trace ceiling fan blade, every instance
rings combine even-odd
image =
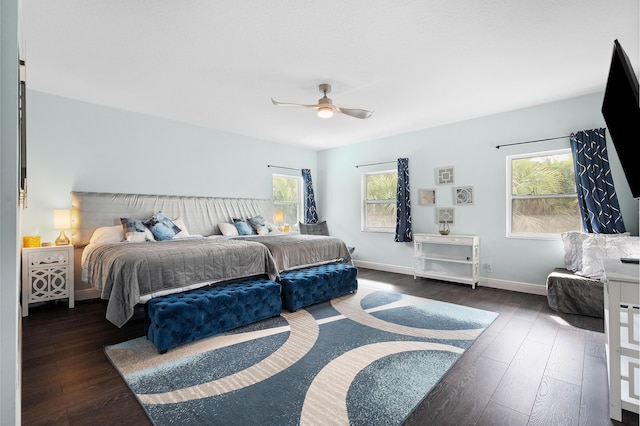
[[[370,117],[373,113],[373,111],[369,111],[361,109],[352,109],[346,108],[334,107],[334,109],[341,113],[357,118],[362,119],[366,119]]]
[[[321,105],[314,104],[316,105],[311,105],[292,103],[280,102],[275,100],[271,98],[273,104],[277,106],[294,106],[310,108],[317,108]]]

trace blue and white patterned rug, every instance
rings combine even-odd
[[[155,425],[291,425],[328,424],[343,425],[401,424],[475,340],[498,317],[497,313],[386,291],[385,287],[362,279],[357,293],[267,320],[158,354],[154,346],[144,337],[106,347],[105,352],[143,406]]]

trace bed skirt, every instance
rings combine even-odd
[[[602,281],[588,278],[577,275],[563,268],[556,268],[547,278],[546,284],[547,290],[547,298],[549,307],[555,311],[563,313],[583,315],[600,318],[604,318],[604,289]]]

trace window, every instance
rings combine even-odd
[[[298,177],[274,174],[272,178],[272,190],[275,216],[274,220],[279,227],[284,224],[295,225],[300,221],[301,216],[300,212],[304,210],[301,203],[303,198],[302,193],[302,177]],[[279,217],[278,211],[282,211],[282,218]]]
[[[582,229],[575,182],[574,165],[570,148],[532,154],[507,156],[507,237],[516,237],[540,239],[551,239],[558,238],[560,233],[568,231],[578,231]]]
[[[395,232],[396,218],[397,171],[388,171],[365,174],[362,177],[362,230],[373,232]]]

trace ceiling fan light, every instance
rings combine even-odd
[[[319,118],[327,119],[332,117],[334,113],[332,108],[324,106],[319,108],[318,109],[317,113]]]

